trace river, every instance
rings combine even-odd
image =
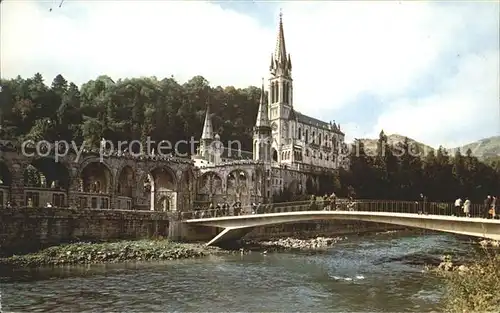
[[[451,235],[431,234],[427,235],[381,234],[348,238],[322,253],[254,253],[201,259],[164,262],[61,267],[0,273],[1,304],[4,311],[45,312],[76,311],[80,312],[103,311],[147,312],[170,311],[221,311],[342,312],[422,312],[439,311],[440,299],[443,291],[442,282],[431,274],[423,272],[423,264],[429,256],[438,257],[446,253],[464,254],[474,249],[469,243]]]

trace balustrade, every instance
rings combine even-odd
[[[431,202],[399,201],[375,200],[359,200],[351,201],[343,199],[339,199],[336,201],[306,201],[264,204],[253,206],[231,207],[227,209],[219,209],[197,210],[181,213],[181,219],[196,219],[222,217],[237,216],[257,214],[265,214],[295,212],[310,211],[346,211],[369,212],[406,213],[428,215],[446,215],[465,216],[462,209],[457,213],[453,203]],[[484,217],[484,206],[481,204],[471,204],[470,213],[470,217]]]

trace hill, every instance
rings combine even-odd
[[[377,145],[378,139],[371,139],[366,138],[362,139],[358,139],[364,144],[365,151],[368,153],[375,154],[377,149]],[[387,136],[387,141],[390,146],[395,146],[404,142],[406,137],[398,134],[392,134]],[[423,151],[425,155],[425,153],[435,149],[429,146],[415,140],[411,138],[408,138],[409,144],[414,147],[418,147],[418,151]]]
[[[465,154],[468,149],[471,149],[473,155],[482,160],[492,159],[500,156],[500,136],[494,136],[482,139],[468,144],[463,146],[447,150],[451,153],[454,153],[458,149],[460,149],[461,153]]]

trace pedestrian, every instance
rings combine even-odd
[[[491,195],[488,195],[484,201],[483,214],[483,218],[489,218],[489,212],[491,207],[492,199]]]
[[[495,196],[493,196],[492,199],[490,206],[489,214],[493,220],[496,216],[496,207],[497,197]]]
[[[463,212],[466,217],[470,217],[471,216],[470,213],[470,209],[471,203],[469,199],[468,198],[464,198],[466,199],[463,206]]]
[[[454,214],[460,215],[460,211],[462,206],[462,200],[460,197],[456,199],[454,205],[454,210],[451,215],[456,215]]]

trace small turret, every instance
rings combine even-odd
[[[210,113],[210,105],[211,104],[207,103],[207,107],[205,119],[203,128],[202,135],[201,139],[213,139],[213,130],[211,118]]]

